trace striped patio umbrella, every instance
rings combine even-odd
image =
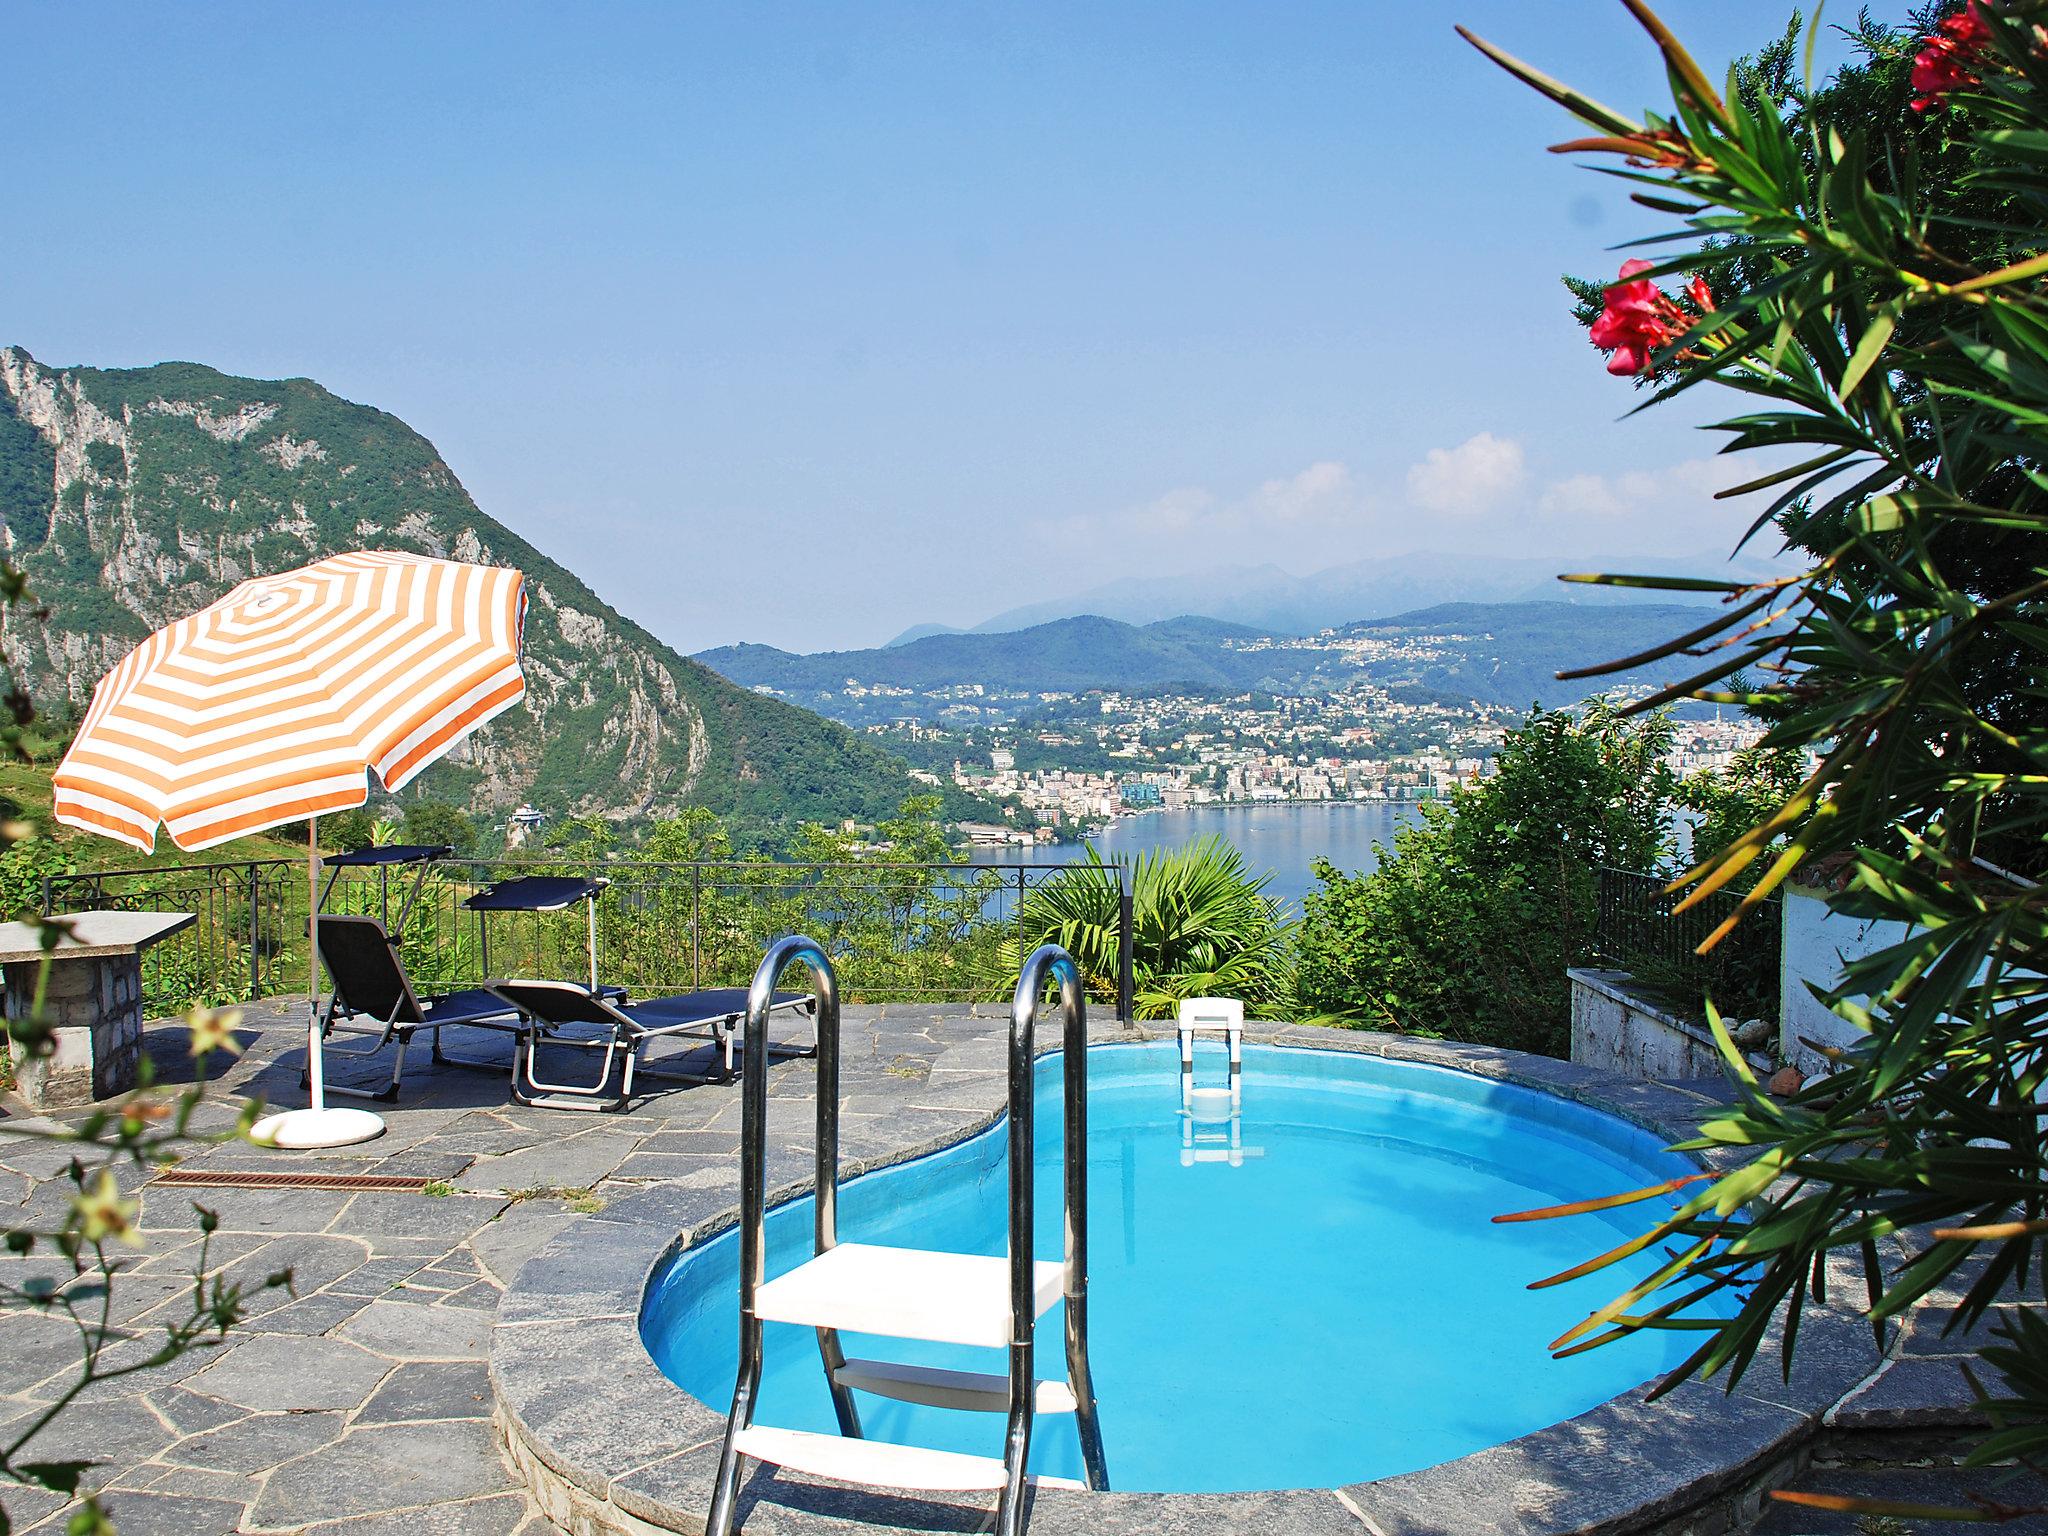
[[[372,769],[387,789],[398,789],[478,726],[523,697],[519,650],[525,599],[520,572],[389,552],[357,552],[324,559],[294,572],[244,581],[217,603],[150,636],[100,682],[78,735],[54,777],[56,819],[150,851],[160,821],[180,848],[192,852],[268,827],[366,803]]]
[[[194,851],[287,822],[307,819],[313,1019],[309,1041],[312,1107],[267,1119],[258,1129],[286,1146],[339,1145],[376,1135],[383,1122],[364,1111],[325,1108],[318,1011],[316,818],[322,813],[365,804],[373,770],[387,790],[397,789],[525,692],[519,657],[526,597],[520,572],[392,552],[357,552],[329,557],[293,572],[244,581],[218,602],[151,635],[97,685],[83,724],[54,777],[56,819],[150,851],[160,822],[180,849]]]

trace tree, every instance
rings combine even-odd
[[[406,803],[402,824],[403,837],[407,843],[417,845],[445,845],[451,847],[459,858],[474,852],[477,840],[477,829],[472,819],[457,807],[442,801],[419,799]]]
[[[1637,122],[1484,43],[1490,56],[1595,130],[1559,149],[1620,156],[1643,205],[1671,221],[1652,238],[1660,253],[1605,289],[1591,338],[1658,403],[1707,384],[1740,391],[1744,412],[1721,424],[1731,452],[1769,455],[1739,490],[1773,492],[1766,518],[1807,561],[1799,574],[1763,585],[1610,577],[1606,580],[1721,593],[1722,614],[1659,652],[1700,656],[1666,693],[1747,705],[1772,722],[1767,747],[1812,750],[1819,764],[1764,817],[1683,875],[1688,903],[1740,882],[1749,888],[1710,946],[1804,863],[1826,855],[1842,869],[1834,910],[1909,925],[1903,942],[1846,968],[1828,999],[1866,1038],[1788,1102],[1762,1094],[1723,1032],[1720,1044],[1740,1100],[1698,1143],[1752,1149],[1746,1162],[1645,1227],[1642,1243],[1668,1256],[1655,1275],[1557,1341],[1565,1349],[1652,1327],[1703,1328],[1701,1346],[1664,1383],[1747,1367],[1779,1314],[1791,1315],[1838,1250],[1860,1260],[1878,1324],[1953,1282],[1967,1327],[2011,1284],[2038,1300],[2048,1225],[2048,1150],[2038,1108],[2048,1085],[2048,890],[2048,735],[2041,708],[2048,669],[2048,312],[2042,211],[2048,208],[2047,6],[2035,0],[1922,10],[1910,36],[1864,24],[1861,60],[1818,90],[1738,69],[1726,97],[1641,0],[1627,1],[1664,57],[1672,105]],[[2048,1450],[2048,1323],[2023,1310],[1984,1355],[2005,1381],[1980,1461]],[[1659,285],[1690,274],[1682,300]],[[1732,1317],[1701,1315],[1727,1299]]]
[[[810,823],[802,825],[786,850],[788,861],[807,868],[793,887],[784,875],[780,890],[785,932],[800,928],[818,937],[832,955],[851,997],[871,987],[888,995],[959,996],[998,995],[992,974],[1001,934],[987,914],[998,889],[997,871],[966,869],[966,856],[953,848],[941,816],[946,802],[937,794],[905,796],[894,815],[880,818],[871,838]]]
[[[618,834],[612,823],[602,816],[590,815],[564,818],[549,829],[543,844],[551,858],[595,864],[604,862],[618,846]]]
[[[734,850],[730,834],[715,813],[700,807],[692,807],[678,817],[657,822],[649,831],[642,845],[642,855],[651,860],[681,863],[720,862],[733,860]]]
[[[1725,771],[1695,773],[1678,788],[1678,802],[1698,816],[1691,835],[1691,854],[1695,863],[1719,854],[1760,824],[1797,792],[1809,771],[1803,754],[1791,748],[1757,746],[1734,753]],[[1760,858],[1749,866],[1748,879],[1760,875],[1769,864]]]
[[[359,807],[329,814],[321,819],[319,833],[321,842],[329,849],[338,852],[353,852],[371,846],[376,840],[377,828],[382,824],[365,808]]]
[[[1300,1012],[1384,1028],[1562,1055],[1568,1045],[1569,1005],[1565,968],[1583,962],[1590,950],[1599,866],[1656,871],[1669,854],[1669,815],[1675,780],[1663,763],[1672,728],[1662,713],[1632,723],[1597,701],[1578,719],[1569,712],[1537,710],[1504,737],[1492,775],[1420,808],[1421,820],[1398,831],[1393,849],[1369,875],[1349,875],[1319,860],[1320,889],[1307,896],[1297,949],[1295,992]]]

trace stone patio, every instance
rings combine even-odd
[[[257,1295],[252,1317],[225,1342],[162,1368],[98,1386],[62,1421],[48,1455],[94,1457],[92,1477],[125,1536],[287,1531],[358,1536],[545,1536],[557,1530],[508,1465],[487,1367],[501,1298],[527,1260],[581,1221],[579,1246],[656,1228],[679,1234],[737,1199],[738,1090],[720,1084],[655,1093],[622,1115],[578,1115],[513,1105],[503,1075],[427,1067],[422,1058],[381,1140],[335,1152],[284,1154],[230,1142],[195,1155],[184,1167],[404,1174],[438,1181],[428,1193],[170,1187],[125,1177],[141,1193],[146,1238],[115,1283],[115,1323],[138,1336],[178,1308],[197,1249],[194,1199],[220,1214],[213,1259],[237,1279],[292,1268],[295,1290]],[[1955,1355],[1973,1341],[1940,1338],[1937,1318],[1917,1317],[1880,1358],[1867,1340],[1802,1338],[1801,1373],[1744,1392],[1747,1420],[1825,1422],[1832,1436],[1801,1484],[1919,1500],[1990,1485],[2007,1474],[1957,1474],[1937,1464],[1970,1407]],[[986,1124],[1000,1096],[1002,1013],[992,1009],[897,1005],[846,1009],[843,1149],[850,1170]],[[0,1316],[0,1429],[46,1403],[76,1364],[70,1326],[34,1316]],[[282,1104],[300,1102],[303,1003],[246,1009],[243,1056],[220,1086]],[[1434,1470],[1411,1477],[1413,1497],[1386,1502],[1332,1499],[1315,1528],[1364,1533],[1461,1531],[1459,1492]],[[16,1134],[22,1119],[0,1118],[0,1206],[38,1210],[62,1199],[63,1150]],[[771,1182],[802,1175],[808,1147],[810,1066],[800,1060],[777,1068]],[[1527,1531],[1612,1529],[1588,1502],[1528,1499]],[[66,1517],[52,1496],[5,1488],[0,1500],[16,1530],[60,1531]],[[146,1039],[167,1080],[189,1073],[182,1028],[159,1023]],[[1840,1518],[1775,1511],[1763,1526],[1774,1534],[1858,1529]],[[1209,1528],[1266,1531],[1256,1494],[1236,1514],[1210,1509]],[[1364,1038],[1291,1029],[1284,1037],[1372,1048]],[[2024,1503],[2048,1491],[2005,1481],[1993,1496]],[[986,1528],[987,1515],[953,1508],[946,1528]],[[504,1048],[485,1036],[449,1042],[459,1055]],[[1536,1062],[1563,1090],[1574,1067]],[[1641,1476],[1624,1461],[1592,1486]],[[1689,1436],[1678,1420],[1666,1448],[1682,1456]],[[781,1529],[781,1510],[760,1504],[761,1526]],[[219,1126],[234,1113],[226,1099],[204,1112]],[[1668,1108],[1673,1088],[1641,1085]],[[2048,1531],[2048,1523],[2019,1521],[2005,1530]],[[1865,1454],[1890,1435],[1898,1454]]]

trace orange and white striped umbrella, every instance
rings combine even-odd
[[[82,727],[54,777],[56,819],[150,850],[160,820],[178,847],[192,852],[266,827],[366,803],[369,769],[391,790],[403,785],[472,730],[519,700],[526,686],[518,663],[526,599],[520,572],[391,552],[356,552],[323,559],[294,572],[246,580],[214,605],[153,634],[98,684]]]

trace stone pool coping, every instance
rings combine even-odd
[[[1220,1494],[1038,1492],[1029,1511],[1032,1530],[1109,1536],[1195,1529],[1384,1536],[1480,1530],[1535,1536],[1658,1530],[1682,1522],[1717,1529],[1763,1486],[1789,1478],[1838,1405],[1877,1384],[1887,1365],[1866,1322],[1851,1311],[1809,1304],[1789,1381],[1778,1366],[1776,1331],[1736,1391],[1689,1381],[1654,1404],[1639,1387],[1571,1419],[1434,1467],[1346,1487]],[[726,1416],[663,1377],[639,1339],[638,1320],[647,1278],[669,1256],[726,1230],[737,1218],[736,1168],[729,1179],[687,1178],[632,1194],[573,1224],[527,1262],[501,1301],[489,1353],[496,1414],[513,1464],[552,1518],[575,1535],[701,1531]],[[1719,1106],[1703,1095],[1511,1050],[1299,1025],[1252,1024],[1246,1038],[1447,1067],[1544,1091],[1607,1111],[1675,1142]],[[1004,1025],[997,1010],[974,1011],[990,1028],[962,1041],[957,1085],[943,1081],[955,1043],[945,1042],[929,1076],[870,1074],[842,1087],[870,1118],[842,1144],[842,1178],[927,1154],[976,1134],[1003,1113],[1003,1077],[977,1053]],[[844,1531],[849,1521],[870,1527],[975,1531],[988,1527],[993,1501],[935,1502],[856,1489],[756,1465],[746,1483],[740,1514],[748,1532]],[[776,1078],[771,1102],[770,1205],[809,1190],[809,1068]],[[1094,1024],[1091,1045],[1170,1038],[1170,1028]]]

